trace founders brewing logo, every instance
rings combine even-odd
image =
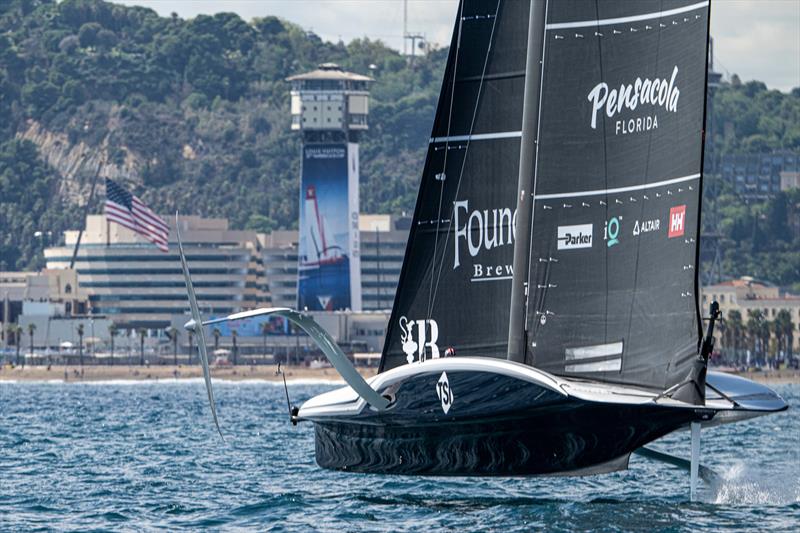
[[[615,120],[615,135],[623,135],[658,129],[658,114],[653,112],[661,108],[669,112],[677,113],[677,108],[680,92],[675,82],[679,69],[674,66],[670,79],[653,79],[637,77],[634,82],[610,89],[608,84],[604,82],[598,83],[588,94],[588,99],[592,105],[591,128],[596,130],[598,122],[598,116],[604,113],[609,119],[613,118],[624,110],[634,111],[639,107],[644,109],[646,105],[649,109],[637,117]]]
[[[512,251],[515,238],[517,211],[510,208],[478,209],[470,211],[468,199],[454,202],[454,257],[453,270],[461,267],[462,259],[474,258],[475,262],[471,266],[471,273],[472,280],[495,280],[510,279],[512,275],[512,265],[493,260],[485,264],[478,259],[481,254],[500,247],[508,247]]]
[[[404,316],[400,316],[399,323],[401,333],[400,337],[402,349],[406,355],[406,359],[409,364],[413,363],[415,359],[421,362],[426,360],[428,355],[428,348],[430,348],[430,357],[435,359],[441,357],[437,343],[439,334],[438,323],[434,320],[409,320]],[[414,334],[416,329],[416,342]]]
[[[592,248],[593,224],[583,224],[581,225],[560,226],[557,228],[558,250],[564,250],[586,248]]]

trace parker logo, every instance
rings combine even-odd
[[[668,238],[672,238],[684,236],[685,230],[685,223],[686,205],[671,207],[669,215],[669,225]]]
[[[447,377],[446,372],[443,372],[440,377],[436,385],[436,392],[441,404],[443,410],[446,415],[449,411],[454,401],[454,396]]]
[[[580,225],[560,226],[557,228],[558,250],[564,250],[586,248],[592,248],[593,224],[584,224]]]
[[[410,364],[417,360],[421,362],[427,360],[428,348],[430,348],[430,357],[435,359],[440,357],[439,349],[437,344],[439,333],[438,325],[435,320],[408,320],[405,316],[401,316],[399,320],[401,335],[402,350],[406,355],[407,362]],[[416,328],[416,342],[414,339],[414,331]]]

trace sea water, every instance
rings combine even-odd
[[[800,385],[780,385],[775,387],[792,406],[788,412],[703,431],[702,460],[725,478],[717,487],[702,486],[698,501],[690,504],[688,473],[634,455],[628,471],[583,478],[439,478],[354,474],[321,470],[314,462],[313,426],[305,422],[294,428],[289,422],[283,384],[260,382],[215,384],[224,441],[214,431],[202,382],[173,382],[116,384],[0,383],[0,531],[66,530],[176,530],[353,531],[563,531],[586,530],[611,531],[800,531]],[[658,449],[689,457],[689,432],[679,432],[657,442]],[[335,385],[302,383],[288,385],[292,404],[297,404]]]

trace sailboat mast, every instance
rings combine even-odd
[[[524,362],[526,347],[525,335],[526,281],[528,279],[533,206],[533,192],[536,175],[536,154],[538,146],[539,112],[543,66],[543,59],[547,0],[530,0],[525,86],[524,86],[523,115],[518,182],[516,234],[514,244],[513,271],[507,359],[516,362]]]

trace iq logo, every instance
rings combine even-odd
[[[619,243],[619,238],[620,228],[622,217],[614,217],[607,221],[605,225],[604,232],[604,238],[607,244],[608,248],[612,247]]]
[[[669,225],[668,238],[672,238],[684,236],[685,230],[685,223],[686,205],[671,207],[669,215]]]

